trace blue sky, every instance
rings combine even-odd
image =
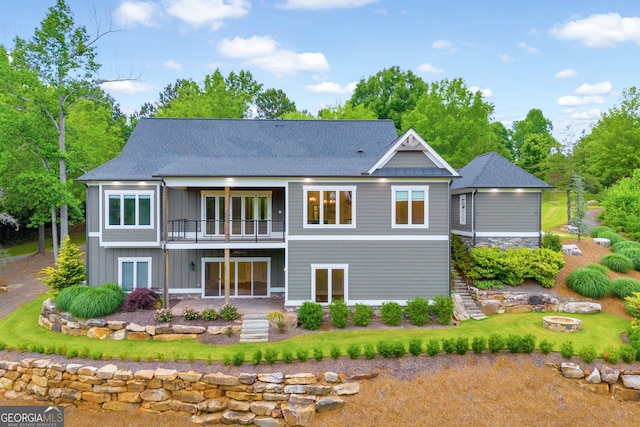
[[[146,101],[155,101],[164,87],[179,78],[191,78],[199,82],[219,68],[225,76],[231,71],[249,70],[264,87],[282,89],[299,108],[315,114],[321,108],[348,100],[355,83],[393,65],[413,72],[428,81],[462,77],[468,87],[483,91],[486,100],[495,106],[494,118],[509,127],[513,121],[522,119],[531,108],[538,108],[553,122],[557,138],[567,139],[567,125],[575,138],[619,102],[622,89],[640,85],[640,10],[636,0],[490,1],[360,0],[67,0],[77,19],[91,34],[111,28],[119,30],[102,38],[97,45],[102,79],[121,79],[103,86],[129,114]],[[29,39],[56,0],[21,0],[4,3],[0,23],[0,43],[10,48],[16,35]]]

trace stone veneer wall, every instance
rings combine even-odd
[[[475,247],[498,247],[503,250],[510,248],[525,248],[535,249],[540,247],[540,238],[536,237],[475,237]],[[473,237],[459,235],[461,240],[470,251],[474,246],[474,241]]]
[[[135,371],[119,369],[115,364],[109,364],[99,368],[76,363],[62,364],[46,359],[27,358],[18,362],[0,360],[0,397],[14,399],[34,396],[37,400],[59,405],[71,404],[91,410],[172,412],[191,416],[193,422],[201,424],[233,424],[265,426],[312,425],[317,414],[342,409],[345,403],[340,396],[357,394],[361,385],[353,378],[346,381],[345,375],[329,372],[317,376],[310,373],[287,375],[280,373],[244,373],[236,376],[219,373],[179,372],[172,369],[143,369]]]

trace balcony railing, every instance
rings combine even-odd
[[[225,237],[223,220],[205,220],[176,219],[168,221],[168,241],[194,241],[197,243],[201,241],[224,241]],[[255,242],[266,241],[280,241],[284,242],[284,234],[285,220],[232,220],[229,225],[230,227],[230,241],[251,241]]]

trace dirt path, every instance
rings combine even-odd
[[[23,304],[46,292],[48,289],[41,281],[37,280],[38,272],[45,267],[53,263],[53,256],[50,252],[45,254],[37,254],[20,257],[9,261],[0,267],[0,286],[6,287],[7,291],[0,293],[0,320]]]

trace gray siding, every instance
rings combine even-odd
[[[349,265],[348,278],[348,299],[354,301],[361,300],[378,301],[411,299],[417,297],[432,298],[436,296],[449,294],[449,240],[445,241],[386,241],[382,242],[370,241],[316,241],[312,242],[292,241],[289,245],[289,259],[288,272],[289,300],[309,300],[311,296],[311,264],[337,263]]]
[[[86,233],[97,233],[100,231],[99,226],[99,195],[100,195],[98,186],[88,186],[86,190]]]
[[[161,212],[158,212],[158,206],[162,207],[162,203],[158,204],[160,196],[157,186],[103,186],[102,200],[102,212],[99,213],[102,219],[103,228],[102,233],[102,242],[158,242],[158,225]],[[153,207],[152,228],[148,229],[121,228],[115,229],[105,229],[108,220],[107,215],[106,190],[112,190],[116,191],[121,190],[125,191],[134,190],[152,190],[154,193]]]
[[[472,214],[473,210],[472,199],[472,193],[466,193],[466,225],[460,224],[460,198],[461,194],[454,195],[452,196],[451,211],[451,228],[455,230],[465,231],[472,232]]]
[[[539,221],[540,215],[538,203],[539,193],[529,192],[478,192],[475,197],[476,232],[540,232],[540,225]]]
[[[422,151],[397,151],[394,155],[384,166],[382,169],[387,168],[420,168],[437,167],[437,165],[430,160]]]
[[[411,182],[376,182],[360,182],[356,184],[356,203],[355,228],[303,228],[303,210],[304,198],[303,183],[292,183],[289,187],[289,235],[325,235],[329,233],[344,235],[440,235],[449,233],[449,191],[448,182],[427,182],[423,181]],[[425,229],[414,228],[408,229],[392,228],[392,197],[391,186],[408,185],[429,186],[429,197],[428,216],[429,228]],[[355,184],[349,182],[337,183],[326,184],[322,183],[314,183],[314,185],[330,187],[335,186],[347,186]]]

